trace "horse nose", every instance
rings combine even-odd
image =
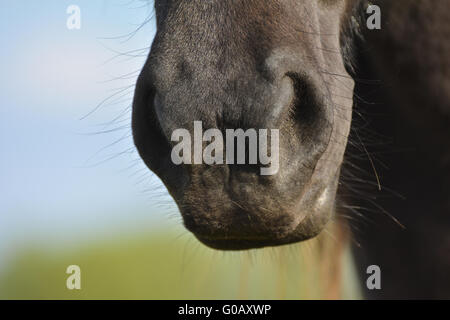
[[[281,78],[276,86],[276,88],[273,99],[274,101],[270,116],[275,123],[279,124],[283,118],[284,114],[289,112],[289,110],[293,105],[295,101],[296,97],[295,83],[291,77],[286,74]]]

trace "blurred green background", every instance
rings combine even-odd
[[[36,243],[20,250],[15,257],[2,272],[0,279],[0,299],[315,299],[332,298],[327,291],[328,284],[322,276],[319,259],[315,254],[314,246],[297,245],[244,252],[221,252],[205,248],[189,235],[179,238],[172,232],[161,231],[148,235],[141,233],[114,238],[106,237],[101,240],[75,246],[59,245],[48,245],[42,246]],[[353,277],[349,258],[346,253],[345,262],[346,266],[342,273],[343,287],[339,293],[341,299],[358,299],[358,291]],[[67,290],[65,269],[74,263],[81,268],[81,290]]]
[[[317,255],[317,244],[307,244],[237,253],[223,253],[206,248],[182,228],[178,211],[159,180],[146,169],[133,147],[130,129],[130,105],[136,78],[144,62],[155,32],[151,1],[88,0],[70,1],[17,1],[0,1],[0,70],[0,235],[0,299],[156,299],[319,298],[330,297],[324,288],[330,287],[323,271],[326,260]],[[358,297],[351,268],[351,262],[347,253],[344,268],[335,272],[343,275],[344,288],[341,297],[350,298]],[[70,265],[80,265],[82,289],[70,291],[66,287],[66,268]],[[81,30],[70,30],[66,27],[67,9],[70,4],[79,5],[81,12]]]

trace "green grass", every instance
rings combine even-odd
[[[141,234],[118,238],[114,240],[96,240],[84,245],[72,246],[57,245],[51,246],[35,243],[16,253],[13,260],[0,272],[0,299],[299,299],[322,298],[324,284],[319,271],[317,256],[313,245],[297,245],[235,253],[226,253],[209,249],[200,244],[191,235],[178,239],[172,232],[160,232],[149,235]],[[81,267],[82,290],[67,290],[66,285],[66,268],[73,263]],[[343,274],[345,284],[342,293],[343,298],[358,298],[348,256]]]

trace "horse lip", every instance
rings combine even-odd
[[[333,175],[324,181],[320,179],[309,180],[306,187],[297,195],[297,201],[289,208],[285,208],[287,220],[284,220],[284,224],[278,223],[278,228],[270,223],[271,227],[263,230],[256,226],[249,225],[247,230],[237,220],[220,230],[209,229],[206,225],[202,226],[197,224],[190,218],[191,214],[190,206],[180,205],[180,210],[183,216],[184,223],[186,228],[193,233],[198,240],[207,246],[215,249],[226,250],[242,250],[289,244],[307,240],[316,236],[320,233],[329,221],[333,214],[333,201],[337,187],[339,174],[339,169]],[[235,213],[250,209],[240,204],[239,199],[235,198],[228,194],[228,200],[233,204],[232,207],[236,216],[243,216],[245,215]],[[241,229],[233,231],[234,226]],[[257,216],[257,211],[252,213]]]
[[[224,237],[214,237],[210,235],[205,235],[194,233],[194,236],[201,242],[210,248],[222,250],[242,250],[255,249],[272,246],[278,246],[291,244],[310,239],[316,236],[321,232],[329,217],[328,216],[319,218],[319,223],[311,225],[311,222],[317,214],[317,211],[313,212],[302,214],[299,222],[291,230],[280,237],[269,238],[262,236],[245,236],[241,238],[236,236]],[[322,198],[330,191],[326,187],[319,196],[317,201],[324,203],[328,200]],[[314,207],[314,210],[320,210],[320,207],[324,204],[320,204]]]
[[[209,247],[214,249],[231,251],[236,250],[241,250],[256,249],[271,246],[278,246],[290,244],[300,241],[294,238],[284,238],[275,240],[261,239],[250,239],[224,238],[214,239],[207,237],[202,237],[198,235],[194,234],[197,239],[204,244]]]
[[[207,246],[214,249],[230,251],[235,250],[243,250],[256,249],[266,247],[287,245],[300,242],[310,239],[318,235],[322,229],[322,226],[306,232],[301,228],[304,227],[303,223],[308,219],[309,215],[305,215],[305,217],[293,230],[282,237],[272,239],[260,236],[252,237],[245,237],[241,238],[235,237],[222,237],[214,238],[210,236],[193,233],[198,240]]]
[[[293,211],[297,212],[290,227],[286,225],[286,230],[274,232],[273,236],[260,234],[253,235],[249,234],[241,236],[234,234],[228,236],[224,235],[216,237],[211,233],[207,233],[191,231],[198,240],[210,248],[222,250],[242,250],[255,249],[264,247],[285,245],[307,240],[317,236],[328,222],[332,214],[332,206],[328,207],[333,197],[334,183],[318,186],[311,192],[302,193]]]

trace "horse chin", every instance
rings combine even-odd
[[[293,244],[311,239],[319,235],[326,227],[328,223],[332,220],[334,213],[334,195],[329,188],[325,188],[313,202],[311,202],[305,199],[306,206],[301,210],[291,215],[298,217],[298,224],[292,227],[286,228],[284,232],[278,232],[263,234],[252,236],[247,235],[243,236],[235,235],[226,237],[224,236],[214,236],[214,233],[209,233],[209,235],[202,235],[193,231],[194,236],[202,243],[211,248],[221,250],[244,250]]]
[[[252,240],[246,239],[214,239],[204,238],[197,236],[196,238],[205,245],[213,249],[221,250],[226,251],[239,251],[244,250],[257,249],[265,247],[271,247],[292,244],[302,240],[291,239],[287,238],[286,239],[274,240],[256,239]]]
[[[242,250],[284,245],[300,242],[313,238],[320,234],[332,219],[335,211],[335,202],[339,177],[339,169],[336,173],[326,178],[322,176],[313,180],[303,192],[290,194],[279,203],[268,204],[263,202],[265,198],[256,201],[259,192],[250,193],[256,198],[234,198],[223,190],[219,192],[215,189],[210,188],[210,194],[204,189],[201,193],[196,188],[194,194],[203,194],[204,198],[192,197],[190,192],[184,192],[183,197],[179,199],[175,199],[179,207],[186,228],[201,242],[211,248],[222,250]],[[207,206],[212,202],[221,204],[217,206]],[[276,194],[274,190],[267,190],[266,193]],[[241,205],[244,203],[248,204],[248,206]]]
[[[296,229],[289,234],[277,237],[233,238],[218,238],[198,235],[194,233],[194,236],[203,244],[213,249],[228,251],[233,251],[255,249],[266,247],[272,247],[292,244],[297,243],[311,239],[319,235],[330,219],[330,211],[308,215],[306,219],[299,224]],[[317,218],[318,215],[322,217],[319,222]],[[315,216],[316,218],[312,219],[308,218],[310,216]]]

